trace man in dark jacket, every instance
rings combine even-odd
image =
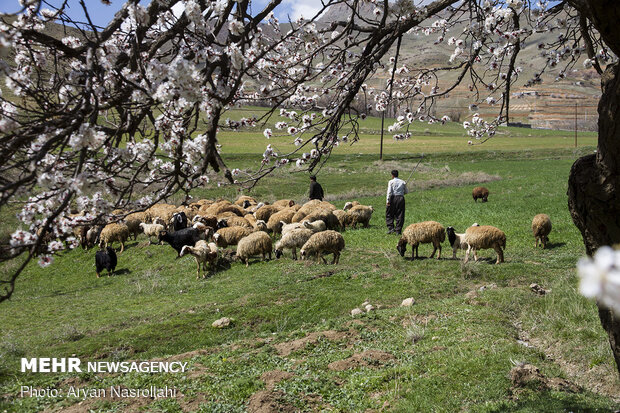
[[[311,184],[310,182],[309,197],[310,200],[317,199],[322,201],[324,196],[324,194],[323,190],[321,186],[317,181],[316,183],[316,176],[312,175],[314,176],[310,176]]]

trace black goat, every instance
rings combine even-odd
[[[96,272],[97,278],[100,278],[100,273],[103,269],[107,269],[109,277],[113,273],[117,264],[117,257],[115,252],[113,248],[107,246],[106,250],[100,250],[96,252],[95,258]]]
[[[174,230],[175,231],[179,231],[179,230],[187,228],[188,224],[188,220],[186,214],[182,211],[180,212],[175,212],[173,215],[172,222]]]
[[[202,239],[205,239],[206,235],[204,231],[200,231],[200,230],[196,228],[191,227],[189,228],[182,229],[173,233],[169,233],[165,231],[160,232],[158,238],[160,242],[164,241],[171,245],[178,253],[177,258],[180,256],[180,252],[183,247],[187,245],[194,246],[196,242]]]

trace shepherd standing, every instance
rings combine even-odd
[[[309,199],[312,200],[317,199],[322,201],[324,196],[323,188],[321,186],[316,180],[316,176],[312,175],[311,177],[310,175],[310,180]]]
[[[405,215],[405,200],[404,195],[408,193],[406,182],[398,178],[398,170],[391,170],[392,179],[388,182],[386,206],[386,222],[388,229],[388,233],[394,233],[401,234]]]

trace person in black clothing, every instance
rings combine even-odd
[[[310,182],[309,197],[310,200],[317,199],[322,201],[324,196],[324,194],[323,190],[321,186],[317,181],[316,183],[316,176],[312,175],[314,176],[310,176],[311,184]]]

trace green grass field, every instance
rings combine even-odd
[[[175,259],[176,253],[170,246],[147,245],[144,235],[127,245],[114,277],[95,279],[92,250],[65,252],[46,270],[32,264],[19,279],[13,299],[0,305],[0,411],[152,411],[156,412],[315,411],[464,411],[487,412],[524,411],[612,411],[620,408],[620,384],[605,333],[600,326],[595,304],[579,295],[575,265],[585,248],[567,210],[566,186],[572,161],[594,150],[595,136],[583,134],[575,150],[570,133],[508,129],[483,146],[467,146],[460,125],[423,129],[407,142],[386,141],[386,161],[377,162],[376,120],[370,120],[359,143],[351,147],[340,147],[317,175],[331,201],[338,207],[352,199],[375,206],[370,228],[344,231],[346,247],[337,266],[291,260],[288,252],[284,259],[253,263],[247,268],[236,261],[206,279],[196,280],[194,258]],[[406,224],[432,219],[462,231],[474,222],[497,226],[507,233],[506,263],[495,266],[495,252],[486,249],[477,264],[453,260],[448,242],[443,243],[442,260],[400,258],[396,250],[397,236],[385,235],[385,187],[390,169],[399,168],[406,179],[422,152],[426,156],[415,171],[407,200]],[[20,357],[69,357],[74,355],[85,361],[170,359],[189,361],[192,371],[182,374],[20,374]],[[117,399],[17,398],[21,385],[67,389],[71,384],[85,389],[121,385],[130,388],[169,385],[179,390],[175,399]],[[230,167],[242,167],[260,157],[265,145],[285,138],[265,139],[261,130],[226,134],[221,140]],[[279,170],[256,187],[252,195],[269,201],[288,196],[303,202],[308,183],[307,173]],[[549,249],[535,249],[530,227],[533,215],[547,212],[554,223]],[[524,384],[511,381],[510,370],[521,363],[536,364],[543,376]],[[473,203],[470,189],[481,182],[492,191],[488,203]],[[236,198],[235,187],[201,190],[195,196]],[[349,312],[368,300],[377,310],[352,318]],[[210,323],[223,316],[235,319],[230,328],[214,329]],[[543,296],[535,295],[528,286],[533,282],[551,291]],[[402,299],[415,297],[413,307],[400,307]],[[428,256],[433,247],[422,245],[419,254]]]

